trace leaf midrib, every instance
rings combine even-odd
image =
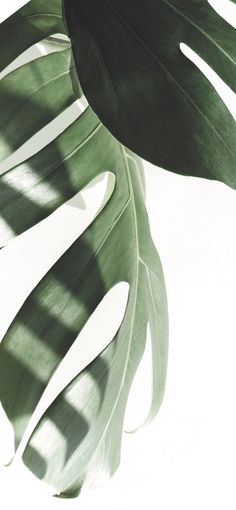
[[[151,299],[152,307],[154,318],[154,328],[156,332],[157,340],[158,340],[159,340],[158,335],[158,322],[156,310],[151,282],[150,277],[150,273],[152,273],[156,280],[158,278],[157,277],[155,273],[147,265],[143,259],[139,260],[144,266],[146,270],[147,277],[148,283]],[[143,425],[147,424],[152,418],[152,411],[153,401],[152,399],[149,411],[143,423]],[[158,351],[158,365],[160,368],[161,364],[161,356],[160,343],[161,342],[157,341],[156,343]],[[161,371],[156,371],[157,382],[157,386],[159,387],[161,382]],[[153,400],[153,387],[152,389],[152,398]],[[151,337],[152,340],[152,331],[150,331]],[[154,366],[152,370],[155,370]]]
[[[111,412],[108,419],[99,441],[93,453],[93,456],[100,446],[103,439],[108,429],[118,403],[126,376],[129,360],[129,356],[131,348],[132,338],[133,334],[134,320],[136,308],[137,296],[138,285],[139,265],[139,258],[138,237],[137,218],[135,206],[134,195],[133,188],[130,176],[129,168],[127,160],[128,155],[125,150],[121,144],[121,149],[123,156],[125,164],[126,173],[129,185],[130,193],[130,198],[128,202],[131,201],[132,205],[134,221],[135,238],[137,255],[136,262],[136,274],[134,303],[135,303],[131,320],[131,327],[130,331],[129,340],[127,343],[127,353],[126,360],[120,385],[116,399]]]
[[[134,321],[136,308],[137,298],[138,283],[139,273],[139,263],[142,263],[145,267],[149,284],[153,310],[155,317],[155,324],[157,322],[152,291],[149,276],[148,269],[147,265],[140,255],[139,248],[137,218],[132,181],[131,182],[129,167],[127,159],[128,158],[132,159],[121,144],[121,148],[125,163],[125,167],[130,191],[130,197],[127,204],[131,201],[133,211],[134,225],[136,249],[137,256],[136,257],[136,274],[134,303],[133,312],[131,320],[131,325],[129,339],[127,343],[127,353],[126,360],[120,385],[117,396],[108,420],[97,445],[93,453],[93,456],[99,448],[112,420],[115,411],[120,397],[123,386],[127,372],[132,341],[133,335]],[[156,277],[155,273],[153,273],[155,276]],[[160,348],[159,351],[160,354]]]

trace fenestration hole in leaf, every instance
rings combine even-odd
[[[116,284],[109,290],[91,315],[62,361],[54,373],[45,390],[29,422],[16,453],[14,461],[21,457],[36,426],[46,411],[53,402],[60,397],[61,392],[102,352],[114,338],[123,320],[128,301],[129,291],[129,284],[124,281]],[[48,425],[48,421],[42,423],[42,426],[39,433],[39,444],[37,441],[38,436],[36,431],[31,439],[31,446],[41,455],[47,460],[48,451],[47,442],[54,441],[49,432]],[[73,402],[68,400],[68,403],[74,406],[79,414],[84,416],[86,422],[86,407],[80,408],[80,400],[78,394]],[[65,456],[67,447],[65,439],[62,435],[61,441],[65,443]],[[42,435],[45,431],[45,441],[42,442]],[[91,383],[94,388],[94,382],[92,379]],[[84,374],[89,377],[89,373]],[[64,458],[61,459],[63,465]]]
[[[0,252],[0,279],[1,283],[0,290],[1,311],[0,336],[1,341],[13,319],[27,297],[50,268],[85,230],[102,210],[112,195],[115,187],[115,175],[108,171],[100,174],[71,199],[58,208],[55,212],[39,223],[13,239]]]
[[[217,13],[222,17],[230,24],[234,27],[236,28],[236,4],[234,3],[230,0],[208,0],[208,2]]]
[[[204,60],[187,45],[185,43],[181,42],[179,46],[182,53],[190,60],[194,63],[210,82],[234,118],[236,119],[236,95],[232,90],[219,76]]]

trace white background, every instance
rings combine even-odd
[[[22,504],[25,510],[32,508],[39,509],[46,503],[48,509],[63,508],[97,509],[144,508],[165,510],[236,509],[235,481],[236,469],[236,397],[236,228],[236,192],[220,183],[178,176],[145,164],[147,184],[147,204],[153,237],[162,260],[165,275],[169,305],[170,339],[167,385],[164,401],[156,419],[149,427],[135,435],[124,435],[121,465],[113,479],[103,487],[81,495],[80,500],[65,500],[47,499],[39,492],[38,483],[28,482],[23,475],[16,475],[9,470],[0,471],[0,501],[6,509]],[[1,5],[0,15],[2,20],[26,2],[10,0],[6,5]],[[138,419],[146,407],[139,397],[137,407],[133,403],[131,420]],[[231,6],[222,0],[218,5],[222,7],[225,17]],[[142,392],[142,385],[139,381],[136,391]]]

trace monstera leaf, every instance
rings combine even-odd
[[[194,50],[235,92],[236,74],[236,49],[234,29],[216,13],[206,0],[81,0],[64,0],[65,17],[72,43],[74,57],[81,86],[91,106],[106,127],[125,145],[146,159],[169,170],[183,174],[217,179],[231,186],[236,187],[235,167],[236,163],[236,132],[235,121],[209,81],[195,65],[180,51],[180,43],[184,43]]]
[[[1,400],[7,414],[14,426],[17,445],[21,439],[29,419],[54,371],[73,342],[89,316],[110,288],[120,281],[127,281],[130,285],[128,305],[123,322],[113,343],[61,393],[45,414],[33,434],[24,454],[25,462],[35,474],[53,485],[59,493],[78,489],[94,462],[99,473],[94,472],[94,478],[103,470],[113,474],[119,461],[120,443],[124,411],[131,383],[145,346],[147,321],[150,323],[153,345],[154,392],[151,416],[157,411],[162,397],[165,377],[167,323],[166,302],[161,265],[150,236],[136,161],[101,127],[101,138],[106,134],[105,147],[108,167],[116,176],[116,189],[107,205],[90,227],[53,267],[28,298],[9,329],[1,345],[0,358],[0,375]],[[54,423],[61,433],[59,439],[48,423]],[[27,348],[27,368],[23,360]],[[35,356],[33,345],[41,356]],[[28,350],[32,339],[32,355]],[[109,137],[113,147],[108,150]],[[98,401],[98,388],[101,397]],[[42,362],[41,377],[39,372]]]
[[[161,263],[151,238],[144,198],[142,165],[140,160],[120,143],[101,123],[90,107],[56,137],[37,152],[13,166],[3,166],[8,158],[32,136],[53,120],[80,95],[80,86],[75,75],[70,47],[59,46],[58,51],[29,62],[5,74],[0,86],[1,105],[0,146],[3,161],[0,176],[1,245],[3,254],[10,240],[40,222],[104,172],[113,175],[114,185],[93,222],[50,269],[30,292],[5,334],[0,345],[0,401],[14,429],[16,454],[20,453],[26,466],[38,477],[51,484],[58,495],[77,496],[85,480],[94,483],[104,472],[111,475],[118,467],[125,409],[133,379],[145,348],[147,324],[150,324],[153,365],[153,395],[148,421],[156,414],[163,396],[167,356],[167,309],[165,287]],[[40,404],[66,356],[98,305],[112,288],[121,281],[129,284],[128,302],[122,322],[112,342],[86,367],[77,373],[68,374],[68,383],[44,409],[29,434],[29,428]],[[1,51],[1,69],[5,68],[24,51],[37,42],[57,33],[64,33],[61,1],[50,2],[33,0],[5,22],[0,27]],[[11,38],[10,33],[16,33],[18,38]]]

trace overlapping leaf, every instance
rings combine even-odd
[[[89,107],[82,115],[53,141],[26,161],[2,173],[0,177],[1,202],[0,213],[6,227],[1,233],[1,244],[6,243],[12,235],[19,234],[44,218],[103,171],[112,172],[116,179],[115,189],[109,201],[90,226],[50,270],[28,297],[9,328],[0,346],[0,399],[15,432],[15,445],[19,445],[30,419],[50,379],[91,314],[106,294],[117,282],[126,281],[130,284],[129,300],[123,322],[113,342],[59,395],[38,424],[24,453],[24,462],[37,476],[52,484],[57,492],[70,496],[78,493],[84,480],[97,478],[103,470],[111,475],[118,465],[125,407],[131,384],[145,347],[147,323],[150,323],[153,351],[153,397],[149,418],[155,415],[162,398],[165,381],[167,350],[167,312],[165,288],[161,264],[151,238],[144,201],[141,163],[118,142],[100,122]],[[76,97],[71,93],[74,89],[69,68],[69,49],[27,64],[7,75],[2,81],[3,113],[1,144],[4,157],[44,126]],[[12,46],[1,61],[4,67],[24,49],[46,35],[60,31],[61,11],[56,10],[60,2],[45,3],[32,1],[15,16],[3,24],[0,36],[5,41],[9,27],[14,27],[21,32],[22,41],[18,51]],[[64,77],[65,81],[54,96],[55,84],[61,63],[65,62]],[[25,125],[20,133],[16,127],[22,123],[24,112],[29,126]],[[22,32],[22,14],[27,21],[27,30]],[[11,112],[15,114],[15,122],[11,121]],[[56,15],[51,16],[51,8]]]
[[[181,53],[179,46],[181,42],[185,43],[209,64],[227,84],[235,91],[236,75],[236,49],[234,29],[217,14],[206,0],[101,0],[64,0],[65,14],[80,82],[90,104],[101,120],[114,135],[125,145],[146,159],[169,170],[183,174],[221,180],[231,186],[236,187],[235,167],[236,163],[236,129],[234,120],[214,88],[197,67]]]

